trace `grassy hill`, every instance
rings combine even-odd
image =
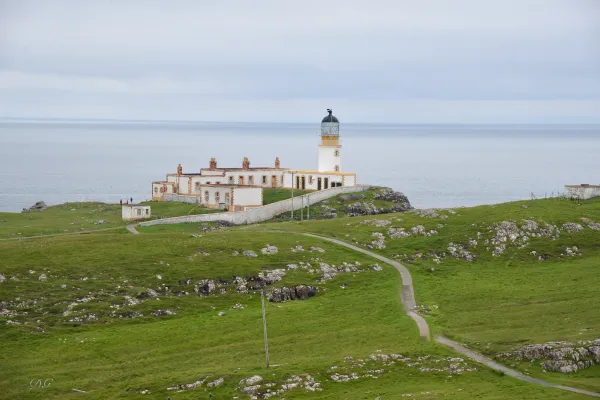
[[[417,210],[408,213],[337,219],[325,221],[293,222],[262,225],[245,229],[278,229],[319,233],[360,245],[400,261],[410,268],[415,284],[415,294],[424,314],[435,331],[456,339],[485,354],[494,356],[526,344],[542,344],[548,342],[600,339],[600,315],[596,310],[600,295],[600,202],[596,199],[578,203],[562,199],[547,199],[450,210]],[[502,360],[533,375],[546,379],[600,390],[600,364],[572,374],[543,373],[539,362],[521,362],[514,360]]]
[[[0,212],[0,239],[12,239],[23,237],[63,234],[76,234],[83,231],[112,230],[124,227],[126,223],[121,220],[121,206],[117,204],[112,204],[96,202],[83,202],[79,203],[67,203],[49,207],[42,211],[18,213]],[[153,218],[162,218],[193,214],[200,214],[218,211],[199,207],[200,206],[192,204],[169,202],[158,202],[152,201],[141,203],[152,206]]]
[[[240,227],[225,227],[214,224],[165,225],[140,229],[141,235],[123,235],[120,229],[94,234],[0,242],[0,341],[0,389],[6,399],[98,398],[193,399],[206,397],[250,399],[252,394],[265,398],[272,392],[280,392],[272,398],[357,399],[394,398],[579,399],[585,396],[518,381],[463,359],[435,342],[421,342],[415,323],[404,314],[398,295],[400,283],[396,270],[369,257],[334,244],[300,235],[264,232],[271,229],[319,233],[355,243],[405,263],[414,277],[416,298],[434,333],[442,333],[492,357],[526,344],[562,340],[573,341],[599,338],[600,319],[596,310],[599,298],[600,231],[593,229],[600,220],[600,201],[587,201],[580,204],[552,199],[467,208],[344,217],[348,203],[378,201],[371,192],[368,199],[335,198],[326,206],[339,209],[337,218],[304,222],[282,222]],[[600,365],[569,374],[542,371],[540,363],[498,357],[499,361],[544,379],[599,391]],[[315,295],[304,300],[266,303],[271,367],[265,368],[260,292],[301,287],[314,289]],[[36,214],[40,225],[67,224],[74,211]],[[95,219],[93,208],[82,207],[81,215]]]

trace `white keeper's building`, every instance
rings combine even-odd
[[[324,117],[321,123],[320,143],[318,147],[318,170],[282,168],[278,156],[272,167],[251,167],[248,158],[244,157],[241,168],[219,168],[215,158],[210,159],[209,168],[202,168],[196,173],[184,173],[180,163],[176,173],[167,174],[165,181],[152,181],[152,199],[159,201],[179,201],[181,196],[185,196],[185,201],[190,201],[190,195],[193,202],[212,208],[222,208],[232,211],[254,206],[262,205],[262,188],[291,188],[311,190],[321,190],[339,186],[356,186],[356,173],[342,171],[342,145],[340,139],[340,124],[338,119],[332,115],[332,110],[328,109],[328,115]]]

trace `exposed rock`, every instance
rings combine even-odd
[[[35,203],[35,204],[28,208],[23,208],[23,212],[32,212],[43,211],[48,208],[48,207],[44,201],[39,201]]]
[[[583,221],[587,223],[588,228],[592,229],[593,230],[600,230],[600,223],[595,222],[587,218],[582,218]]]
[[[375,264],[371,266],[371,270],[372,269],[375,271],[382,271],[382,267],[378,264]]]
[[[388,230],[388,234],[392,239],[410,237],[411,235],[412,234],[406,231],[405,232],[405,228],[400,228],[390,227]]]
[[[258,277],[262,279],[265,283],[266,285],[270,285],[274,283],[282,280],[286,273],[287,272],[283,269],[273,269],[275,270],[271,270],[263,271],[259,272]]]
[[[310,252],[316,252],[325,253],[326,251],[322,248],[314,246],[311,246],[309,249]]]
[[[266,247],[261,249],[261,253],[263,254],[270,255],[276,254],[278,253],[278,249],[276,246],[272,246],[268,244],[267,243]]]
[[[382,219],[375,219],[373,220],[364,220],[360,222],[360,224],[365,225],[371,225],[377,227],[383,227],[387,226],[391,224],[391,222],[390,220]]]
[[[38,280],[39,278],[39,281],[45,282],[47,281],[47,277],[45,273],[44,275],[43,273],[39,276]]]
[[[347,213],[348,216],[353,217],[353,216],[372,215],[379,214],[379,209],[372,202],[366,203],[368,202],[356,202],[346,207]]]
[[[4,282],[6,279],[6,277],[4,275],[0,274],[0,283]]]
[[[108,224],[108,221],[104,220],[97,220],[93,223],[96,224]]]
[[[550,342],[543,344],[536,344],[526,345],[509,352],[496,355],[497,358],[522,360],[531,361],[539,361],[543,369],[547,371],[563,373],[572,373],[592,366],[596,364],[600,364],[600,339],[595,340],[574,342]]]
[[[389,188],[384,188],[374,194],[373,197],[376,200],[381,200],[399,204],[403,210],[401,211],[407,211],[413,208],[410,203],[407,197],[403,193],[394,191]]]
[[[248,385],[254,385],[262,381],[263,379],[261,376],[257,375],[250,377],[245,380],[245,384]],[[242,385],[244,381],[243,381],[239,383]]]
[[[427,218],[448,218],[447,215],[439,214],[437,210],[433,209],[416,209],[412,211],[415,215]]]
[[[568,256],[577,256],[581,255],[577,246],[574,246],[570,247],[566,247],[565,251],[565,255]]]
[[[217,285],[215,281],[216,280],[208,279],[203,279],[195,286],[194,291],[201,295],[207,296],[215,292]]]
[[[299,245],[297,245],[292,248],[291,249],[292,252],[303,252],[304,250],[303,246]]]
[[[283,302],[291,300],[305,300],[309,298],[314,296],[318,290],[318,288],[311,286],[299,285],[294,287],[290,287],[274,288],[268,295],[268,300],[272,302]]]
[[[371,235],[375,238],[367,247],[371,249],[382,249],[386,248],[385,242],[385,238],[383,234],[379,232],[375,232]]]
[[[146,291],[138,293],[137,298],[140,299],[154,298],[158,297],[158,293],[154,290],[150,288],[149,287]]]
[[[233,305],[232,308],[233,309],[244,309],[244,306],[242,304],[238,303],[237,303]]]
[[[255,258],[259,256],[254,252],[250,250],[244,250],[242,254],[247,257],[250,258]]]
[[[209,377],[206,377],[192,383],[186,384],[182,384],[170,387],[167,388],[168,391],[177,390],[179,391],[188,390],[194,389],[201,386],[208,378]]]
[[[583,231],[583,229],[582,225],[576,223],[568,222],[564,224],[563,223],[562,228],[565,230],[570,233],[575,233]]]
[[[464,246],[460,244],[455,244],[451,242],[448,247],[447,249],[453,257],[466,260],[467,261],[473,261],[475,258],[475,256],[467,250],[466,251],[465,246]]]
[[[153,312],[151,313],[157,317],[161,317],[165,316],[176,315],[176,313],[170,310],[160,310],[160,309]]]
[[[238,256],[239,254],[240,253],[236,250],[235,249],[232,253],[232,256]]]
[[[217,387],[221,385],[224,381],[224,379],[223,378],[219,378],[214,381],[208,383],[207,386],[208,387]]]
[[[220,311],[218,314],[218,316],[226,316],[227,314],[226,312]]]

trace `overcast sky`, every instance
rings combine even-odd
[[[196,0],[192,1],[110,0],[102,1],[0,0],[0,117],[87,118],[218,121],[313,122],[321,118],[330,107],[342,122],[454,123],[587,122],[600,123],[600,1],[596,0],[314,0]]]

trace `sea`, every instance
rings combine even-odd
[[[164,179],[166,174],[175,172],[180,162],[184,172],[198,172],[201,167],[208,167],[210,158],[215,157],[220,167],[241,167],[243,158],[248,157],[253,167],[273,166],[276,157],[280,157],[282,168],[313,169],[317,167],[317,146],[319,142],[319,124],[285,123],[156,122],[138,121],[31,121],[15,120],[0,122],[0,211],[18,212],[40,200],[52,205],[66,202],[87,201],[114,202],[131,198],[136,202],[151,199],[151,181]],[[406,194],[416,208],[440,208],[469,206],[555,196],[563,192],[565,184],[600,184],[600,125],[415,125],[342,123],[340,130],[343,143],[341,170],[356,172],[358,182],[389,187]]]

